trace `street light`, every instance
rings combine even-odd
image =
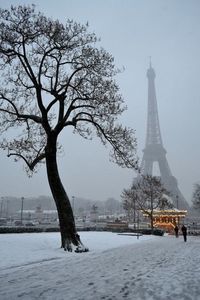
[[[134,221],[134,230],[136,227],[136,205],[135,201],[136,202],[134,197],[134,203],[133,201],[134,207],[134,217],[133,215]]]
[[[8,219],[9,207],[9,200],[6,200],[6,219]]]
[[[75,200],[75,196],[72,196],[72,209],[74,214],[74,206],[75,202],[74,204]]]
[[[178,199],[179,201],[178,197],[179,199],[178,195],[176,195],[177,207],[178,210]]]
[[[24,201],[24,197],[21,197],[21,224],[22,226],[23,218],[23,209]]]
[[[179,198],[177,194],[176,196],[177,206],[177,210],[178,208],[178,202]],[[177,221],[178,224],[178,228],[179,226],[179,215],[177,219],[178,219],[178,223]]]
[[[140,220],[139,215],[139,210],[138,208],[137,215],[137,227],[139,230],[139,224]]]
[[[2,219],[3,207],[3,197],[1,197],[1,207],[0,216]]]

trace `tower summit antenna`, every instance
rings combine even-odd
[[[151,56],[149,56],[149,68],[152,68],[151,60]]]

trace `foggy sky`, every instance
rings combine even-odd
[[[188,202],[190,202],[194,183],[200,181],[200,140],[199,136],[200,88],[200,1],[196,0],[139,0],[61,0],[57,1],[49,0],[30,1],[26,0],[20,1],[0,0],[0,6],[4,8],[13,5],[33,3],[46,15],[64,22],[68,18],[83,23],[89,22],[89,31],[95,32],[101,39],[100,45],[114,56],[116,66],[120,68],[125,67],[125,71],[118,76],[117,81],[129,110],[121,118],[123,124],[135,129],[138,142],[138,156],[142,159],[142,150],[145,146],[147,113],[147,81],[146,72],[149,65],[149,56],[151,56],[152,64],[156,74],[155,82],[161,131],[164,147],[167,152],[167,159],[173,175],[177,178],[179,187]],[[123,189],[129,187],[135,175],[133,171],[121,168],[109,161],[109,148],[104,148],[97,139],[90,141],[86,141],[68,130],[62,135],[61,140],[64,147],[64,153],[60,155],[59,160],[60,172],[63,183],[69,196],[82,197],[97,200],[105,200],[110,197],[120,200],[120,195]],[[41,167],[39,172],[29,179],[24,170],[23,163],[14,163],[11,158],[7,158],[5,152],[0,152],[0,196],[28,196],[51,195],[46,177],[45,166]]]

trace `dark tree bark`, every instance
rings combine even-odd
[[[86,249],[81,242],[76,230],[74,218],[72,209],[69,198],[66,193],[60,178],[57,163],[57,156],[56,137],[52,135],[48,138],[47,145],[45,150],[46,156],[46,161],[47,175],[50,188],[54,199],[56,204],[59,219],[59,223],[61,236],[61,247],[68,251],[72,251],[73,245],[77,247],[83,251]]]

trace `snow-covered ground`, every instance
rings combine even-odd
[[[67,253],[59,248],[60,240],[59,233],[8,234],[0,236],[0,300],[6,300],[21,299],[25,300],[34,299],[63,300],[119,300],[123,299],[138,300],[200,300],[200,237],[189,237],[186,244],[181,237],[167,236],[162,237],[150,236],[143,236],[138,239],[133,236],[124,236],[106,232],[81,232],[81,239],[90,248],[90,252],[80,254],[76,253]]]

